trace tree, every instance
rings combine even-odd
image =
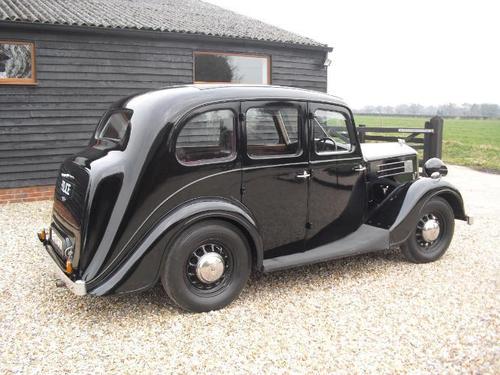
[[[196,56],[195,73],[195,81],[214,82],[233,82],[233,70],[228,60],[227,56],[219,55],[202,55],[204,54]]]
[[[366,106],[354,112],[363,113],[389,114],[412,115],[416,115],[435,116],[433,115],[460,117],[485,117],[489,118],[500,117],[500,105],[488,103],[476,104],[464,103],[460,105],[452,103],[436,106],[423,106],[419,104],[402,104],[395,106],[373,106],[375,105]]]

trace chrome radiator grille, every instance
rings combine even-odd
[[[413,160],[399,160],[401,161],[396,161],[378,164],[377,174],[381,177],[385,177],[392,176],[409,173],[413,172]]]

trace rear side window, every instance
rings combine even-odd
[[[131,116],[131,111],[125,110],[122,111],[110,113],[100,129],[97,134],[97,139],[107,139],[115,141],[119,141],[123,140],[126,134]]]
[[[299,109],[291,106],[267,106],[248,109],[245,116],[246,121],[247,151],[248,155],[258,157],[280,155],[296,155],[300,153],[299,136],[298,138],[299,130],[300,116]]]
[[[185,123],[178,136],[176,142],[176,157],[181,163],[188,164],[194,164],[218,162],[231,160],[235,157],[236,153],[235,122],[235,115],[233,111],[229,110],[213,110],[195,116]]]

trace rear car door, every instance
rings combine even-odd
[[[258,223],[264,246],[264,258],[268,258],[303,251],[307,218],[308,160],[306,121],[306,104],[292,101],[250,101],[242,103],[243,131],[242,144],[240,148],[243,152],[242,189],[242,201],[252,212]]]
[[[310,162],[311,176],[309,184],[309,207],[308,214],[309,218],[306,245],[306,250],[335,241],[355,231],[362,224],[366,195],[365,175],[362,155],[351,114],[348,110],[343,107],[329,104],[315,103],[309,103],[310,155]]]

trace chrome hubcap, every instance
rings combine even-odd
[[[438,221],[434,219],[430,219],[425,223],[423,228],[422,231],[422,236],[424,240],[428,242],[432,242],[436,240],[438,238],[440,230],[439,223]]]
[[[440,234],[440,224],[438,218],[432,214],[427,214],[419,220],[417,226],[417,230],[416,234],[418,242],[421,246],[428,247],[438,239]]]
[[[205,254],[200,258],[196,267],[196,275],[200,281],[206,284],[213,283],[217,281],[223,276],[225,267],[224,260],[221,255],[215,252],[212,252]]]
[[[229,252],[220,245],[212,243],[208,243],[198,247],[190,256],[187,263],[186,274],[188,280],[192,286],[201,291],[213,292],[221,288],[232,271],[232,259]]]

